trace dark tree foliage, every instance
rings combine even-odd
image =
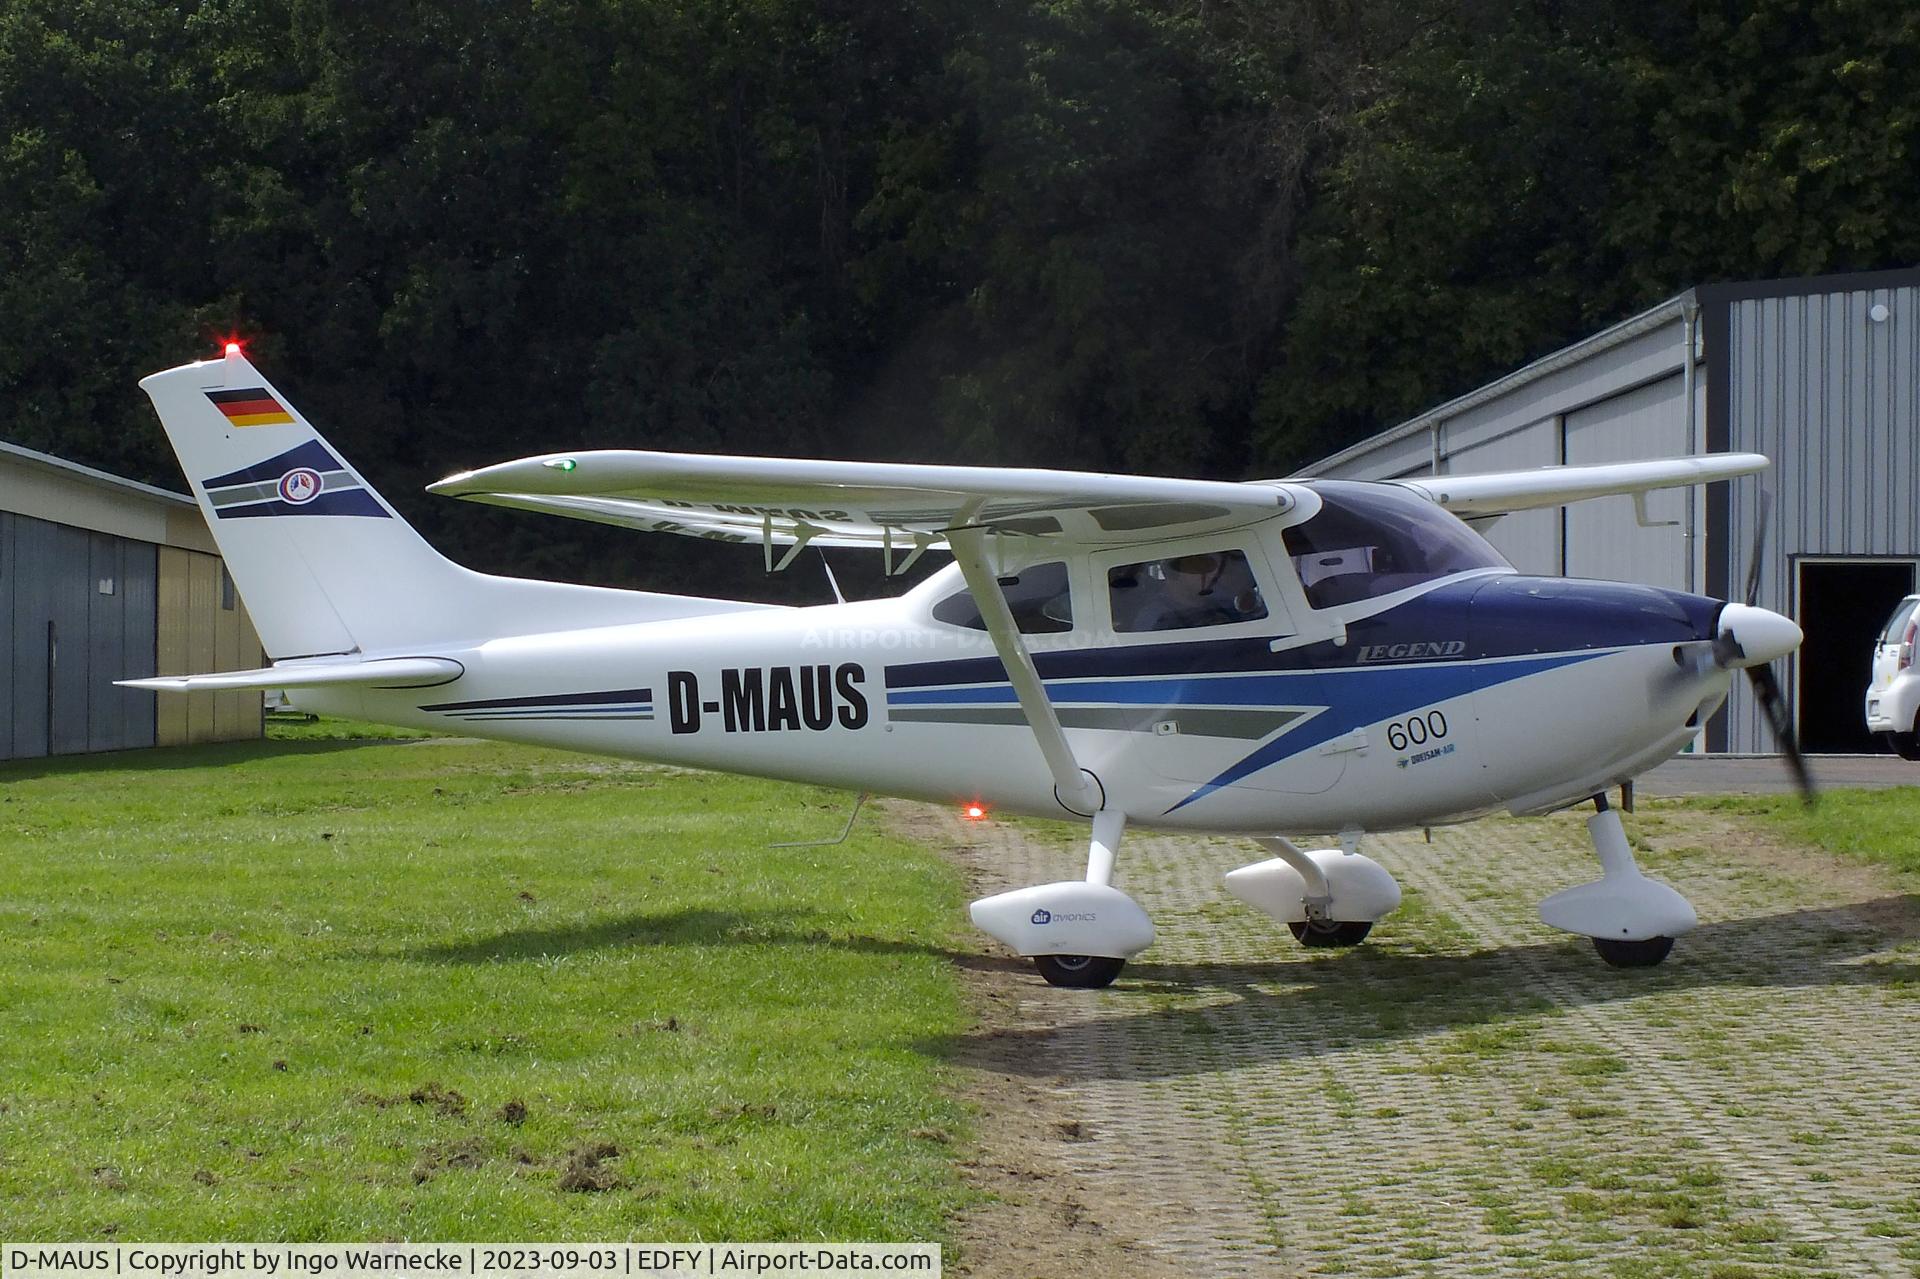
[[[1920,197],[1920,171],[1911,150],[1920,120],[1920,9],[1861,0],[1569,0],[1532,6],[1453,9],[1421,30],[1394,61],[1378,95],[1349,117],[1338,152],[1319,174],[1306,227],[1296,247],[1304,285],[1258,399],[1256,435],[1266,456],[1296,463],[1354,440],[1697,283],[1920,264],[1920,222],[1903,215]]]
[[[1908,151],[1920,109],[1920,16],[1870,0],[1561,0],[1516,7],[1485,0],[826,0],[230,1],[132,5],[104,0],[0,0],[0,437],[147,480],[180,483],[136,380],[234,335],[443,550],[483,568],[671,588],[824,598],[817,567],[766,583],[756,554],[439,501],[419,489],[445,472],[541,450],[624,447],[1043,465],[1224,476],[1282,471],[1701,280],[1910,264],[1920,258],[1920,170]]]

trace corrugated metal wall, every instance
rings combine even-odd
[[[1448,416],[1445,407],[1434,411],[1435,427],[1395,439],[1391,433],[1340,456],[1321,473],[1349,478],[1384,479],[1430,471],[1437,431],[1443,473],[1461,474],[1685,455],[1693,451],[1686,408],[1687,325],[1679,307],[1671,302],[1649,324],[1574,361],[1515,384]],[[1680,524],[1642,528],[1630,498],[1602,499],[1568,508],[1517,513],[1479,527],[1483,533],[1521,572],[1606,578],[1688,589],[1692,581],[1691,505],[1683,494],[1652,496],[1648,515],[1655,521],[1680,520]]]
[[[1565,573],[1570,576],[1636,582],[1678,590],[1689,588],[1686,492],[1669,490],[1646,495],[1647,516],[1653,527],[1641,525],[1633,499],[1622,496],[1585,501],[1564,508]],[[1690,452],[1683,377],[1676,374],[1575,410],[1564,417],[1565,459],[1569,465],[1587,465],[1683,456]]]
[[[8,676],[0,685],[0,757],[32,757],[153,745],[155,730],[154,694],[116,688],[112,681],[154,673],[156,547],[9,513],[0,513],[0,599],[7,620],[0,628],[0,667]]]
[[[157,646],[158,674],[181,674],[252,668],[260,662],[260,646],[244,610],[240,608],[218,557],[171,547],[158,548],[159,632]],[[261,697],[257,692],[168,694],[160,700],[156,744],[171,745],[233,739],[258,734],[261,721]]]
[[[1471,440],[1450,450],[1445,467],[1449,473],[1462,474],[1558,465],[1562,460],[1563,440],[1558,416],[1553,416],[1500,436],[1474,438],[1461,433],[1461,438]],[[1561,515],[1557,509],[1518,512],[1479,526],[1481,532],[1520,572],[1553,576],[1562,572]]]
[[[1649,515],[1683,523],[1657,530],[1639,528],[1629,500],[1607,499],[1568,507],[1564,522],[1541,513],[1507,518],[1488,528],[1489,538],[1524,571],[1611,577],[1709,593],[1719,583],[1730,596],[1743,591],[1762,486],[1775,495],[1771,535],[1763,563],[1759,603],[1799,618],[1794,566],[1813,557],[1920,559],[1920,286],[1910,272],[1706,287],[1698,291],[1703,323],[1721,331],[1696,386],[1697,420],[1724,423],[1719,439],[1689,439],[1684,388],[1685,328],[1677,310],[1670,320],[1474,402],[1455,415],[1435,409],[1444,471],[1459,473],[1535,466],[1564,459],[1569,464],[1685,454],[1705,447],[1764,453],[1775,462],[1771,473],[1727,485],[1725,528],[1715,526],[1706,492],[1653,495]],[[1402,428],[1333,458],[1322,473],[1375,480],[1408,474],[1434,446],[1430,430],[1408,436]],[[1729,699],[1723,750],[1770,753],[1776,749],[1748,694],[1746,680],[1738,680]],[[1789,667],[1785,685],[1797,708],[1798,667]]]
[[[71,527],[23,515],[0,511],[0,758],[19,758],[248,738],[261,733],[261,698],[256,692],[157,695],[115,687],[116,679],[249,668],[261,662],[259,641],[216,556]]]
[[[1727,302],[1726,416],[1731,450],[1765,452],[1776,465],[1765,481],[1774,494],[1773,524],[1763,566],[1759,603],[1794,615],[1792,563],[1796,556],[1913,556],[1920,545],[1920,289],[1908,286],[1741,299]],[[1742,590],[1755,526],[1761,483],[1749,480],[1731,486],[1726,554],[1729,583]],[[1728,702],[1728,750],[1768,752],[1775,748],[1742,682]],[[1885,307],[1885,319],[1874,319],[1874,307]]]

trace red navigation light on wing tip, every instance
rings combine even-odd
[[[983,803],[976,801],[966,804],[963,808],[963,819],[969,821],[977,821],[984,820],[987,816],[987,810]]]
[[[241,355],[242,351],[241,345],[238,341],[230,340],[224,343],[224,352],[226,356],[233,357]]]

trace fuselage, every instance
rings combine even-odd
[[[1144,827],[1225,832],[1377,830],[1454,821],[1494,808],[1551,809],[1633,775],[1682,748],[1727,692],[1728,672],[1676,661],[1680,647],[1711,639],[1718,601],[1645,587],[1478,569],[1318,614],[1206,632],[1117,637],[1089,626],[1027,639],[1079,763],[1095,776],[1107,802]],[[431,688],[298,694],[300,705],[386,722],[942,802],[980,802],[1001,811],[1068,817],[986,633],[933,616],[958,585],[947,571],[898,599],[730,614],[497,639],[449,653],[465,666],[461,679]]]

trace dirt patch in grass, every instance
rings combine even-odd
[[[429,1144],[421,1153],[413,1169],[412,1177],[415,1184],[422,1184],[430,1180],[441,1171],[458,1168],[477,1168],[487,1161],[485,1143],[477,1138],[465,1138],[453,1141]]]
[[[626,1181],[615,1170],[606,1166],[604,1161],[617,1157],[621,1151],[612,1143],[598,1142],[579,1145],[569,1154],[557,1184],[562,1191],[594,1193],[615,1190],[624,1185]]]
[[[442,1117],[455,1118],[464,1117],[468,1103],[466,1097],[456,1090],[445,1087],[436,1081],[428,1081],[404,1095],[364,1092],[353,1098],[358,1104],[369,1105],[383,1110],[402,1105],[429,1107]]]

